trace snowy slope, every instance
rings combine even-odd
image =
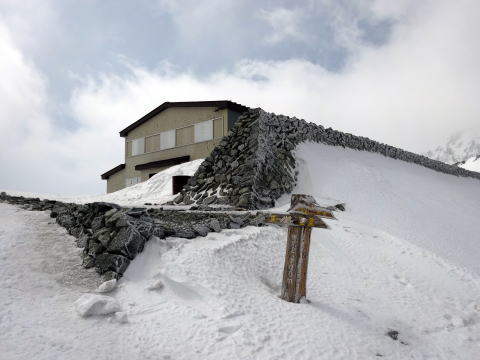
[[[446,141],[445,145],[437,147],[436,149],[429,151],[425,154],[426,156],[449,164],[453,164],[461,162],[471,157],[480,155],[480,131],[476,129],[472,129],[469,131],[465,131],[454,134]]]
[[[65,196],[46,194],[35,194],[23,192],[4,190],[11,195],[20,195],[30,197],[38,197],[42,199],[51,199],[66,202],[78,203],[105,202],[116,203],[123,206],[143,206],[145,202],[160,204],[171,200],[176,196],[172,194],[172,176],[181,175],[187,175],[192,176],[203,161],[202,158],[170,167],[158,173],[148,180],[112,193],[98,195],[66,197]]]
[[[87,290],[88,281],[81,281],[73,286],[62,281],[65,272],[72,276],[84,276],[62,265],[54,272],[39,272],[40,281],[37,287],[31,277],[45,262],[46,253],[30,254],[26,242],[40,245],[49,220],[47,214],[27,212],[0,203],[0,245],[3,267],[9,270],[0,272],[0,346],[6,359],[36,358],[89,359],[305,359],[447,359],[477,360],[480,352],[480,284],[478,220],[480,216],[480,181],[443,174],[411,164],[386,158],[381,155],[316,144],[304,144],[295,150],[299,165],[299,183],[295,192],[312,193],[322,204],[346,203],[347,211],[337,213],[338,221],[329,221],[330,230],[313,229],[307,289],[308,304],[290,304],[279,299],[287,230],[274,227],[250,227],[239,230],[228,230],[191,240],[171,238],[147,243],[145,251],[132,262],[116,290],[111,294],[129,316],[126,324],[115,322],[113,317],[80,319],[73,310],[74,295]],[[289,200],[287,195],[279,201],[278,209],[286,209]],[[384,334],[390,330],[399,331],[398,341]],[[59,243],[62,230],[50,235]],[[68,247],[73,239],[62,233]]]

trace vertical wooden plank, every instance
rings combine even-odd
[[[300,258],[300,282],[297,294],[295,298],[295,302],[299,302],[302,297],[306,297],[306,290],[307,276],[309,255],[310,243],[310,239],[312,228],[310,227],[303,227],[302,230],[303,234],[302,239],[302,250]]]
[[[289,302],[293,302],[295,298],[296,289],[297,285],[297,279],[298,263],[300,255],[300,244],[302,231],[302,227],[293,226],[289,226],[284,269],[283,277],[282,290],[281,298]]]

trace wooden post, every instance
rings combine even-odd
[[[312,227],[329,228],[319,217],[324,217],[334,219],[334,217],[330,210],[322,208],[317,204],[312,196],[300,194],[293,194],[291,200],[291,206],[289,212],[290,220],[290,224],[288,228],[288,234],[283,277],[281,298],[290,302],[299,303],[301,299],[306,297],[306,289],[310,241]],[[269,222],[276,223],[279,216],[274,215],[270,217]]]
[[[299,194],[293,194],[291,200],[291,206],[287,213],[265,213],[264,223],[282,226],[288,226],[288,234],[285,258],[281,298],[287,301],[296,303],[300,302],[302,298],[306,297],[306,288],[311,231],[313,227],[327,229],[329,228],[322,218],[334,220],[335,218],[331,210],[318,205],[313,197],[309,195]]]
[[[300,302],[301,298],[306,296],[306,286],[310,241],[311,227],[301,226],[289,226],[286,252],[283,279],[281,298],[287,301],[296,303]]]

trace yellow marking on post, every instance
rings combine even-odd
[[[333,214],[330,212],[329,211],[313,210],[306,208],[297,208],[296,211],[299,211],[309,215],[316,215],[328,217],[333,217]]]
[[[311,216],[308,220],[307,226],[311,227],[315,226],[315,219],[312,217]]]

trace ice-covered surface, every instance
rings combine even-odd
[[[146,203],[159,204],[166,202],[173,199],[176,195],[172,195],[172,176],[181,175],[187,175],[192,176],[203,161],[202,158],[170,167],[158,173],[146,181],[137,184],[112,193],[98,195],[80,196],[73,196],[67,197],[58,195],[46,194],[36,194],[24,192],[5,190],[9,195],[20,195],[28,197],[38,197],[42,199],[49,199],[67,202],[79,203],[79,204],[95,202],[109,202],[118,204],[124,206],[142,206]]]
[[[108,294],[117,300],[123,311],[114,315],[83,319],[76,314],[72,303],[95,286],[91,281],[75,280],[87,275],[74,267],[75,250],[72,239],[55,225],[48,225],[48,214],[22,211],[0,203],[0,245],[2,260],[0,276],[0,348],[5,359],[39,358],[84,359],[349,359],[450,359],[477,360],[480,352],[480,271],[477,260],[480,256],[478,219],[480,215],[480,181],[443,174],[376,154],[306,143],[295,150],[301,166],[297,191],[312,194],[322,203],[346,202],[346,211],[336,213],[338,221],[329,221],[332,230],[313,229],[307,294],[310,304],[290,304],[279,299],[287,230],[274,227],[250,227],[213,233],[204,238],[190,240],[173,238],[149,241],[144,251],[132,263],[114,291]],[[53,244],[58,247],[52,255],[65,251],[62,259],[73,266],[58,266],[55,272],[42,270],[51,261]],[[287,207],[288,196],[278,204],[279,210]],[[398,331],[397,341],[386,335],[390,331]],[[46,241],[42,252],[26,244],[38,246]],[[64,282],[65,274],[76,281]]]

